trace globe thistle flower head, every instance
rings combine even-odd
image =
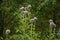
[[[20,10],[24,10],[24,7],[21,7]]]
[[[34,17],[35,20],[37,20],[37,17]]]
[[[6,34],[9,34],[11,32],[10,29],[7,29],[6,32]]]
[[[56,24],[53,22],[51,22],[50,25],[52,27],[56,27]]]
[[[56,27],[56,25],[51,18],[49,21],[51,27]]]
[[[27,11],[23,11],[24,14],[28,14],[30,12]]]
[[[31,21],[29,22],[34,22],[36,20],[33,18],[29,20]]]
[[[30,22],[35,22],[37,19],[37,17],[33,17],[35,18],[30,19]]]
[[[33,6],[29,5],[26,7],[30,8]]]
[[[51,20],[50,18],[49,22],[53,22],[52,18]]]

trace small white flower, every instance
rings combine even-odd
[[[30,8],[33,6],[29,5],[26,7]]]
[[[23,10],[24,8],[25,7],[21,7],[20,10]]]
[[[35,20],[37,20],[37,17],[34,17]]]
[[[9,34],[11,32],[10,29],[7,29],[6,32],[6,34]]]

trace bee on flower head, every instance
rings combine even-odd
[[[27,8],[29,12],[31,7],[33,7],[29,4],[27,7]]]

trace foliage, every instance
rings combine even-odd
[[[1,28],[0,33],[0,39],[5,40],[59,40],[59,36],[58,38],[57,33],[60,27],[60,1],[58,0],[1,0],[0,3],[0,30]],[[31,4],[32,5],[31,9],[30,9],[28,14],[25,14],[21,12],[20,7],[24,6],[25,7],[28,5]],[[48,20],[49,22],[49,19],[53,19],[57,26],[56,28],[50,28],[49,24]],[[30,19],[34,17],[37,17],[37,20],[34,22],[30,22]],[[6,31],[8,29],[11,31],[7,36]],[[32,14],[29,14],[30,13]]]

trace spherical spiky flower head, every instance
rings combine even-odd
[[[52,18],[51,20],[50,18],[49,22],[53,22]]]
[[[6,32],[6,34],[9,34],[11,32],[10,29],[7,29]]]
[[[24,7],[22,7],[19,9],[23,11],[24,9]]]
[[[26,7],[30,8],[33,6],[29,5]]]

